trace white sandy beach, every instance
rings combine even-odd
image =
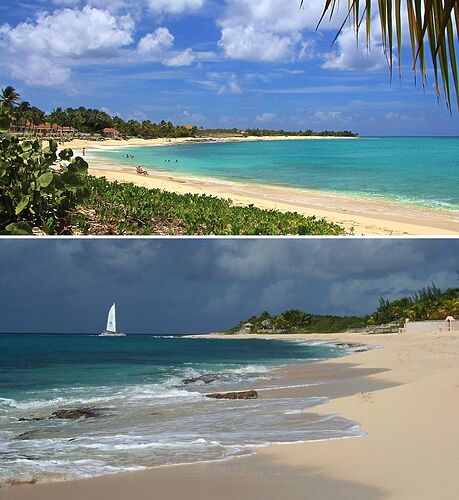
[[[347,231],[357,235],[411,235],[450,236],[459,234],[459,213],[451,211],[431,209],[403,204],[345,196],[317,191],[251,183],[228,182],[220,180],[176,175],[160,172],[149,171],[149,176],[137,175],[132,167],[110,164],[104,161],[86,156],[90,164],[90,174],[97,176],[103,176],[112,181],[129,182],[150,188],[157,188],[180,193],[206,194],[233,200],[235,204],[243,206],[253,204],[261,208],[297,212],[306,216],[314,215],[342,225]],[[77,141],[66,143],[65,147],[73,148],[76,154],[82,154],[83,147],[87,149],[87,155],[93,147],[100,148],[118,146],[163,146],[195,141],[186,137],[185,139],[157,139],[153,140],[133,139],[126,141],[109,140],[101,142]],[[232,140],[260,140],[259,138],[233,139],[214,139],[220,142]],[[290,140],[314,140],[323,138],[308,137],[304,138],[291,137]],[[285,137],[273,137],[262,140],[285,140]]]
[[[368,434],[363,437],[288,445],[277,445],[258,450],[256,455],[224,462],[158,468],[145,471],[60,483],[21,486],[0,490],[0,498],[7,500],[56,499],[121,500],[132,498],[167,500],[209,500],[262,499],[266,500],[347,499],[430,500],[434,499],[453,500],[459,498],[459,429],[456,421],[459,410],[459,337],[450,334],[380,335],[335,334],[331,335],[300,335],[287,337],[302,339],[336,339],[341,341],[383,345],[382,348],[325,361],[305,363],[288,368],[284,376],[289,385],[305,384],[318,376],[325,377],[328,383],[324,385],[280,390],[286,395],[300,393],[306,395],[326,394],[333,399],[327,404],[313,408],[314,413],[329,414],[336,413],[360,423],[360,428]]]

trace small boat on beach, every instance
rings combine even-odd
[[[116,337],[127,336],[123,333],[117,331],[116,326],[116,306],[114,302],[110,309],[108,314],[106,330],[102,332],[99,336],[105,336]]]

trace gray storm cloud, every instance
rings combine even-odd
[[[345,314],[367,314],[376,307],[380,296],[391,299],[408,294],[433,282],[440,287],[457,286],[456,271],[459,267],[459,240],[388,239],[304,239],[136,240],[73,240],[3,240],[0,249],[0,314],[2,318],[2,331],[20,332],[25,331],[89,333],[100,329],[107,307],[116,299],[124,331],[135,333],[173,333],[207,331],[227,328],[242,319],[267,309],[274,313],[293,307],[316,313]],[[68,317],[74,318],[70,325]]]

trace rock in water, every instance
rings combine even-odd
[[[205,396],[209,398],[220,399],[254,399],[258,398],[258,393],[254,390],[250,390],[248,391],[235,392],[219,393],[208,394]]]
[[[19,440],[24,440],[33,439],[37,437],[37,433],[38,434],[42,431],[39,429],[33,429],[35,430],[28,431],[21,434],[15,437],[14,439]]]
[[[51,415],[42,417],[38,417],[24,418],[25,417],[18,418],[18,421],[40,421],[54,419],[74,420],[82,418],[92,418],[101,416],[106,410],[102,408],[79,408],[75,409],[60,409],[51,413]]]
[[[182,383],[186,385],[189,384],[199,382],[203,382],[206,384],[208,384],[218,379],[220,377],[216,374],[204,374],[198,377],[188,378],[182,380]]]
[[[92,408],[80,408],[76,409],[61,409],[54,412],[47,419],[71,419],[88,418],[92,418],[100,416],[103,410]]]

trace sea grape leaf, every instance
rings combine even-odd
[[[43,188],[45,188],[49,186],[53,180],[54,176],[52,172],[47,172],[43,174],[38,178],[38,181]]]
[[[24,221],[13,223],[12,223],[6,226],[6,231],[8,234],[17,235],[29,235],[33,234],[31,225],[30,224]]]
[[[25,197],[24,196],[16,207],[15,212],[16,215],[20,214],[27,206],[30,200],[30,197],[28,196]]]

